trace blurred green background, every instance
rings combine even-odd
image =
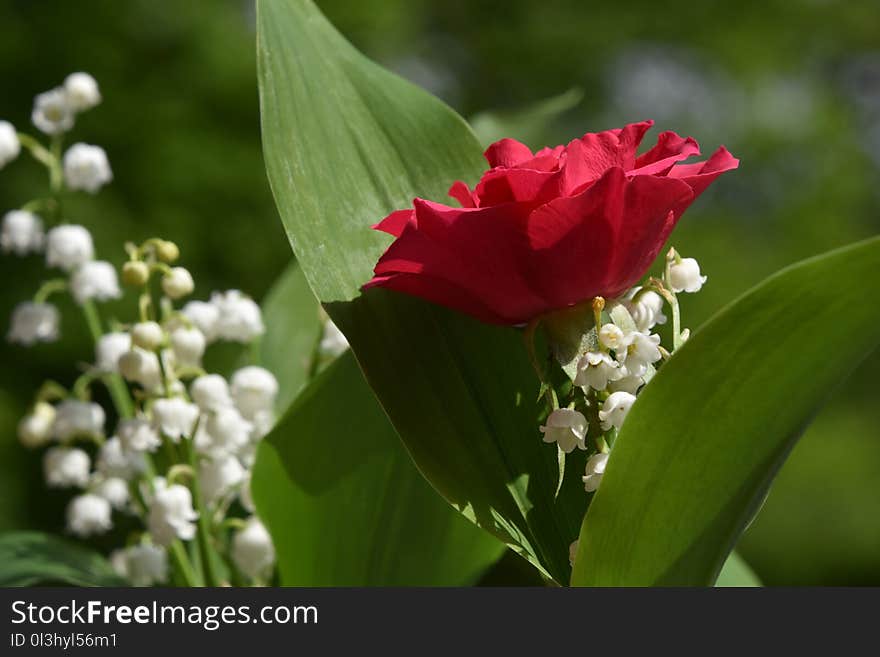
[[[703,292],[684,301],[685,324],[696,327],[728,301],[776,269],[799,259],[880,232],[880,10],[875,2],[797,0],[730,3],[428,0],[330,0],[318,3],[345,35],[372,58],[438,94],[487,133],[510,131],[535,146],[564,142],[585,132],[652,117],[660,127],[696,136],[707,154],[722,142],[743,160],[739,171],[724,178],[689,211],[672,240],[681,253],[698,257],[710,279]],[[290,252],[272,202],[261,159],[254,47],[254,7],[245,1],[93,0],[0,1],[0,117],[28,131],[32,97],[76,70],[90,71],[100,82],[105,103],[82,116],[71,138],[105,147],[117,179],[98,197],[80,196],[66,206],[68,218],[92,228],[100,256],[121,263],[123,242],[159,235],[176,241],[196,279],[197,297],[234,286],[260,298],[289,260]],[[876,381],[880,354],[873,354],[836,391],[786,463],[760,515],[741,541],[740,551],[766,584],[880,584],[880,393]],[[77,376],[72,364],[91,359],[91,345],[76,309],[64,306],[63,342],[28,350],[3,343],[0,352],[0,529],[32,527],[59,530],[66,496],[47,493],[41,481],[39,458],[17,446],[14,426],[45,377],[69,383]],[[0,316],[7,318],[17,302],[30,296],[46,273],[38,258],[0,257]],[[0,212],[44,193],[45,181],[39,166],[24,158],[0,172]],[[580,90],[550,104],[570,109],[549,114],[534,105],[572,89]],[[786,349],[785,335],[767,335],[766,349]],[[876,303],[869,280],[864,303]]]

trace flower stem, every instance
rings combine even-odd
[[[112,373],[105,375],[103,379],[118,414],[122,418],[130,418],[134,415],[133,403],[127,387],[119,374]],[[92,300],[87,300],[82,306],[86,321],[93,340],[96,345],[103,335],[103,330],[101,322],[96,306]]]
[[[204,585],[200,577],[193,568],[182,542],[176,539],[169,547],[169,552],[178,570],[181,574],[185,582],[188,587],[195,587]]]
[[[197,539],[201,553],[201,559],[204,572],[205,586],[218,586],[220,579],[216,570],[217,556],[212,546],[212,539],[209,514],[199,486],[197,473],[198,469],[197,456],[192,439],[188,442],[184,441],[184,448],[188,453],[189,462],[192,474],[191,486],[194,504],[199,515],[197,523]]]

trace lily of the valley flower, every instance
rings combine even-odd
[[[76,72],[67,76],[64,82],[64,89],[69,105],[74,111],[79,112],[85,111],[93,108],[99,104],[102,99],[97,82],[90,74],[83,72]]]
[[[0,248],[5,253],[14,253],[20,256],[24,256],[30,253],[36,253],[42,250],[45,238],[42,221],[37,215],[31,212],[22,210],[13,210],[4,215],[0,237]]]
[[[104,410],[98,403],[68,399],[61,402],[56,408],[55,420],[53,424],[53,436],[60,441],[64,441],[81,436],[86,437],[99,436],[103,434],[106,417]]]
[[[115,268],[109,262],[101,261],[91,261],[85,263],[76,269],[70,279],[70,288],[75,300],[81,305],[90,299],[105,301],[122,297]]]
[[[187,438],[192,436],[199,413],[199,408],[194,404],[190,403],[179,397],[165,399],[159,399],[154,402],[152,409],[155,427],[174,442],[178,442],[182,438]]]
[[[554,410],[548,417],[545,425],[540,427],[544,442],[549,443],[555,442],[563,452],[570,453],[577,447],[581,449],[586,449],[585,440],[588,428],[588,423],[584,415],[578,411],[573,409],[562,408]]]
[[[51,448],[45,452],[43,459],[43,466],[45,479],[48,486],[56,488],[75,487],[83,488],[88,484],[90,473],[90,459],[87,453],[80,448],[63,447],[59,446]]]
[[[86,493],[75,497],[68,504],[66,516],[68,530],[75,535],[83,538],[98,534],[104,533],[112,527],[112,508],[110,503],[102,497],[93,493]]]
[[[11,320],[11,324],[7,337],[7,341],[29,346],[37,342],[53,342],[59,338],[60,313],[55,305],[48,303],[22,302],[15,307]]]
[[[592,492],[598,489],[601,482],[609,455],[608,453],[598,453],[588,459],[585,470],[585,474],[582,478],[586,492]]]
[[[110,557],[110,561],[117,574],[127,579],[135,586],[144,587],[167,582],[169,566],[166,549],[155,545],[142,543],[114,551]]]
[[[597,413],[603,430],[607,431],[614,427],[619,429],[622,425],[629,411],[636,399],[635,395],[626,392],[620,391],[613,393],[603,402],[602,409]]]
[[[0,169],[18,157],[21,148],[17,133],[13,125],[7,121],[0,121]]]
[[[51,439],[51,434],[56,415],[55,408],[50,404],[41,401],[36,403],[31,413],[22,418],[18,425],[17,432],[19,440],[25,447],[32,448],[40,447],[48,443]]]
[[[193,507],[191,491],[183,485],[175,484],[168,485],[165,479],[158,476],[154,481],[153,491],[149,497],[149,509],[147,522],[150,533],[157,544],[165,547],[176,539],[189,540],[195,536],[196,528],[194,523],[198,516]]]
[[[275,560],[275,552],[270,535],[263,524],[253,515],[246,522],[245,527],[236,532],[232,544],[232,557],[237,568],[248,577],[258,578],[265,574],[272,566]]]
[[[699,291],[707,280],[706,276],[701,275],[700,266],[696,259],[692,258],[683,258],[669,266],[669,284],[673,292],[677,293],[681,292],[694,293]]]
[[[67,271],[71,271],[94,258],[94,247],[91,235],[88,230],[78,225],[66,224],[55,227],[48,232],[46,240],[46,262],[49,267],[58,267]]]
[[[623,372],[618,363],[606,353],[600,352],[587,352],[579,361],[577,365],[577,372],[574,382],[576,386],[593,389],[599,391],[605,390],[611,382],[618,380],[623,376]]]

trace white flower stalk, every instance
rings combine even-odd
[[[55,409],[56,413],[52,431],[55,438],[62,443],[76,437],[93,437],[103,435],[106,416],[104,410],[99,404],[71,399],[67,399],[58,404]]]
[[[131,349],[131,338],[129,334],[124,332],[111,332],[101,336],[96,345],[96,361],[95,365],[98,370],[104,373],[119,373],[118,364],[120,357]]]
[[[664,300],[658,293],[652,290],[643,291],[641,287],[635,287],[628,296],[628,300],[624,301],[624,305],[629,312],[638,330],[642,332],[648,332],[656,326],[664,324],[668,320],[662,311],[664,306]]]
[[[177,362],[181,366],[199,367],[206,348],[207,342],[203,333],[196,328],[178,327],[171,331],[169,338],[170,343]]]
[[[163,343],[165,339],[165,334],[162,328],[157,322],[150,321],[136,323],[132,328],[131,333],[131,340],[133,345],[150,352],[157,350]]]
[[[601,482],[609,455],[608,453],[598,453],[589,458],[586,464],[585,474],[582,478],[586,492],[592,492],[598,489]]]
[[[230,290],[224,293],[216,292],[212,294],[211,301],[218,311],[216,322],[214,328],[217,338],[225,340],[247,343],[265,332],[260,308],[254,301],[237,290]]]
[[[182,308],[181,313],[194,325],[202,332],[208,342],[211,342],[217,338],[217,326],[220,312],[217,306],[209,302],[197,301],[190,301]]]
[[[163,291],[170,299],[179,299],[192,293],[194,289],[194,281],[189,271],[182,267],[172,267],[163,277],[161,283]]]
[[[9,163],[17,158],[20,153],[21,147],[16,130],[12,124],[7,121],[0,121],[0,170]]]
[[[216,458],[202,460],[199,467],[199,484],[205,500],[208,504],[213,504],[242,484],[246,474],[246,470],[235,456],[227,455]]]
[[[190,390],[190,394],[193,400],[203,412],[208,412],[215,411],[221,408],[232,406],[233,403],[226,380],[222,376],[215,374],[209,374],[198,377],[191,383]]]
[[[157,399],[152,406],[153,422],[154,426],[174,442],[179,442],[181,438],[187,438],[192,437],[196,422],[199,417],[199,408],[194,404],[190,403],[178,397],[167,399]]]
[[[588,428],[588,422],[582,413],[573,409],[562,408],[553,410],[548,417],[545,425],[539,427],[545,443],[556,443],[563,452],[570,453],[577,447],[581,449],[586,449],[585,440]]]
[[[140,384],[145,390],[151,390],[161,385],[161,371],[158,356],[152,352],[135,347],[118,358],[118,366],[119,372],[126,380]]]
[[[254,366],[248,366],[238,370],[231,376],[231,394],[237,408],[245,418],[252,420],[261,412],[272,410],[278,391],[278,382],[272,373],[262,367]]]
[[[636,399],[635,395],[622,391],[612,393],[604,402],[601,409],[598,414],[602,429],[607,431],[614,427],[619,429],[622,425],[629,411]]]
[[[17,433],[20,443],[28,448],[36,448],[41,447],[49,443],[52,437],[52,429],[56,414],[55,407],[45,402],[37,402],[31,412],[21,419],[17,428]]]
[[[86,493],[73,498],[68,505],[66,514],[68,530],[75,535],[84,538],[94,535],[104,533],[112,528],[112,508],[110,503],[100,496],[92,493]]]
[[[43,460],[44,477],[48,486],[54,488],[60,488],[73,487],[84,488],[88,483],[90,475],[90,459],[87,453],[81,449],[60,446],[51,448],[44,453]]]
[[[93,108],[99,104],[102,99],[98,85],[96,81],[90,74],[83,72],[76,72],[67,76],[64,82],[64,90],[66,94],[69,105],[74,112],[82,112]]]
[[[629,347],[618,355],[618,359],[625,364],[630,375],[637,376],[643,376],[648,371],[648,366],[661,359],[662,355],[659,349],[660,337],[656,334],[646,334],[638,332],[634,332],[629,335]]]
[[[38,342],[55,342],[59,336],[60,315],[58,309],[52,304],[46,303],[24,302],[15,307],[11,320],[11,324],[7,337],[8,342],[30,346]]]
[[[50,267],[58,267],[68,272],[94,259],[94,247],[91,235],[87,229],[78,225],[66,224],[53,228],[48,232],[46,240],[46,264]]]
[[[139,544],[115,551],[110,555],[110,561],[116,573],[125,578],[133,585],[137,587],[146,587],[167,582],[169,567],[167,553],[164,548],[150,544]]]
[[[122,296],[115,268],[107,261],[91,261],[85,263],[76,269],[70,279],[70,289],[75,300],[81,305],[91,299],[102,301],[119,298]]]
[[[194,523],[197,519],[198,515],[193,508],[192,497],[190,490],[184,486],[179,484],[168,485],[165,479],[158,476],[154,481],[154,489],[149,497],[149,508],[147,523],[152,538],[159,546],[169,546],[175,539],[190,540],[195,536],[196,528]]]
[[[146,463],[143,457],[142,451],[131,451],[124,448],[121,440],[114,436],[106,441],[99,450],[96,462],[96,471],[106,477],[118,477],[129,481],[146,470]]]
[[[235,407],[223,407],[208,415],[204,430],[199,432],[196,442],[196,447],[200,452],[217,457],[224,455],[233,455],[249,444],[253,425],[243,417]]]
[[[700,291],[703,285],[707,281],[707,277],[701,275],[700,267],[696,259],[692,258],[683,258],[669,266],[669,273],[668,282],[673,292],[678,293],[682,292],[693,293]]]
[[[24,256],[30,253],[37,253],[42,250],[45,238],[42,221],[37,215],[31,212],[22,210],[13,210],[4,215],[0,237],[0,248],[5,253],[13,253],[19,256]]]
[[[95,484],[91,492],[92,492],[107,500],[114,509],[120,510],[126,508],[130,499],[130,493],[127,481],[118,477],[109,477],[111,478],[102,479]]]
[[[275,552],[270,535],[263,524],[254,515],[247,520],[245,527],[236,532],[232,542],[232,558],[237,568],[248,577],[255,579],[265,576],[274,564],[275,558]]]
[[[623,372],[617,362],[607,354],[602,352],[587,352],[579,361],[577,365],[577,371],[574,381],[575,385],[584,388],[591,388],[598,391],[605,390],[611,382],[622,378]]]
[[[51,136],[62,134],[70,130],[74,124],[74,111],[69,101],[67,94],[63,88],[59,87],[37,95],[34,100],[34,105],[31,116],[32,123],[42,132]]]
[[[320,355],[326,357],[331,358],[339,356],[349,348],[349,343],[344,335],[332,320],[327,320],[324,325],[322,336],[318,349]]]
[[[93,194],[97,193],[101,188],[112,181],[113,176],[107,156],[102,147],[81,143],[77,143],[70,147],[63,156],[63,171],[65,182],[70,189],[84,191]]]
[[[124,419],[119,422],[117,429],[117,435],[122,449],[127,452],[139,453],[156,451],[161,444],[161,438],[150,422],[143,417],[128,419]]]

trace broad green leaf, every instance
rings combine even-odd
[[[408,206],[415,195],[442,201],[453,180],[476,181],[484,167],[480,145],[463,120],[437,99],[370,62],[345,41],[308,0],[258,1],[258,55],[264,149],[271,186],[294,251],[314,292],[347,336],[364,373],[421,472],[455,506],[562,583],[569,580],[568,546],[576,538],[587,502],[578,475],[584,464],[583,454],[573,455],[559,497],[554,500],[558,471],[555,449],[539,440],[536,395],[539,385],[519,336],[515,330],[487,326],[412,298],[378,289],[362,296],[359,291],[390,239],[369,227],[393,210]]]
[[[84,586],[123,586],[127,583],[115,573],[107,560],[101,555],[62,538],[39,532],[7,532],[0,535],[0,586],[11,587],[24,587],[44,584]]]
[[[566,112],[572,109],[580,103],[584,96],[583,90],[579,88],[572,88],[562,93],[521,108],[481,112],[471,117],[470,124],[484,146],[506,137],[515,138],[535,148],[546,145],[539,143],[541,139],[545,138],[550,124]]]
[[[761,582],[749,566],[736,552],[732,552],[727,559],[722,568],[715,583],[715,587],[761,587]]]
[[[462,585],[473,583],[486,568],[500,557],[504,545],[474,527],[450,508],[418,473],[362,376],[350,351],[336,360],[307,387],[260,446],[253,477],[253,492],[260,516],[267,525],[275,543],[283,586]]]
[[[579,585],[707,585],[713,582],[733,545],[763,500],[773,478],[798,437],[836,385],[880,342],[880,305],[867,300],[864,291],[880,270],[880,237],[798,263],[779,272],[745,294],[709,321],[665,364],[637,400],[615,444],[602,483],[591,504],[583,524],[573,583]]]

